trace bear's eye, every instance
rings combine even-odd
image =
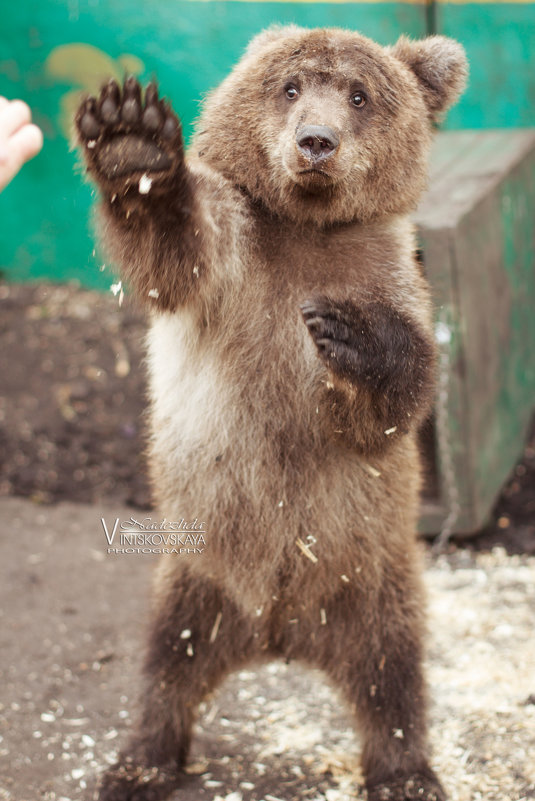
[[[290,84],[285,87],[285,94],[286,98],[290,100],[294,100],[299,96],[299,92],[297,88],[293,85]]]
[[[355,92],[351,97],[351,103],[358,108],[362,107],[366,104],[367,100],[366,95],[362,92]]]

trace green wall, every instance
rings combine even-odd
[[[445,127],[450,129],[469,128],[502,128],[535,126],[535,3],[515,3],[505,2],[483,3],[438,3],[434,5],[433,19],[435,31],[458,39],[466,48],[470,64],[470,81],[467,91],[456,106],[450,111]]]
[[[90,222],[91,189],[83,182],[75,153],[69,149],[68,124],[80,89],[95,90],[109,74],[137,73],[144,81],[157,76],[163,92],[172,100],[188,134],[202,94],[219,82],[239,57],[248,40],[267,24],[293,22],[308,26],[338,25],[354,28],[384,44],[392,42],[403,32],[417,38],[433,30],[457,37],[466,45],[472,65],[471,86],[459,107],[451,112],[444,127],[487,127],[535,125],[535,73],[530,64],[530,54],[535,48],[535,4],[430,4],[415,2],[390,3],[223,2],[188,0],[154,0],[145,4],[122,0],[23,0],[4,6],[0,34],[0,94],[26,99],[45,135],[45,148],[0,196],[0,271],[11,280],[27,281],[42,278],[60,281],[77,279],[87,286],[109,287],[111,280],[108,270],[101,273],[99,256],[94,256]]]

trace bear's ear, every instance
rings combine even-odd
[[[468,64],[464,48],[455,40],[442,36],[431,36],[421,40],[412,41],[403,35],[390,50],[391,54],[407,65],[415,74],[419,82],[426,104],[433,116],[439,114],[448,108],[457,100],[464,88],[468,73]]]
[[[288,25],[284,26],[275,24],[256,35],[249,43],[245,52],[245,56],[255,55],[266,46],[278,40],[296,33],[302,32],[303,29],[295,25]]]

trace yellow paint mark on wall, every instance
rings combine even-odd
[[[45,62],[45,72],[59,82],[79,87],[65,93],[60,102],[60,126],[67,139],[71,139],[73,115],[80,101],[81,92],[88,94],[97,92],[105,81],[114,78],[120,83],[126,75],[138,75],[144,71],[145,65],[139,58],[130,54],[123,54],[115,60],[97,47],[84,43],[71,43],[56,47],[51,52]]]

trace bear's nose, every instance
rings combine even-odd
[[[316,160],[324,158],[330,155],[339,146],[339,139],[337,135],[331,128],[321,125],[306,125],[299,128],[296,134],[296,139],[299,150],[310,159]]]

